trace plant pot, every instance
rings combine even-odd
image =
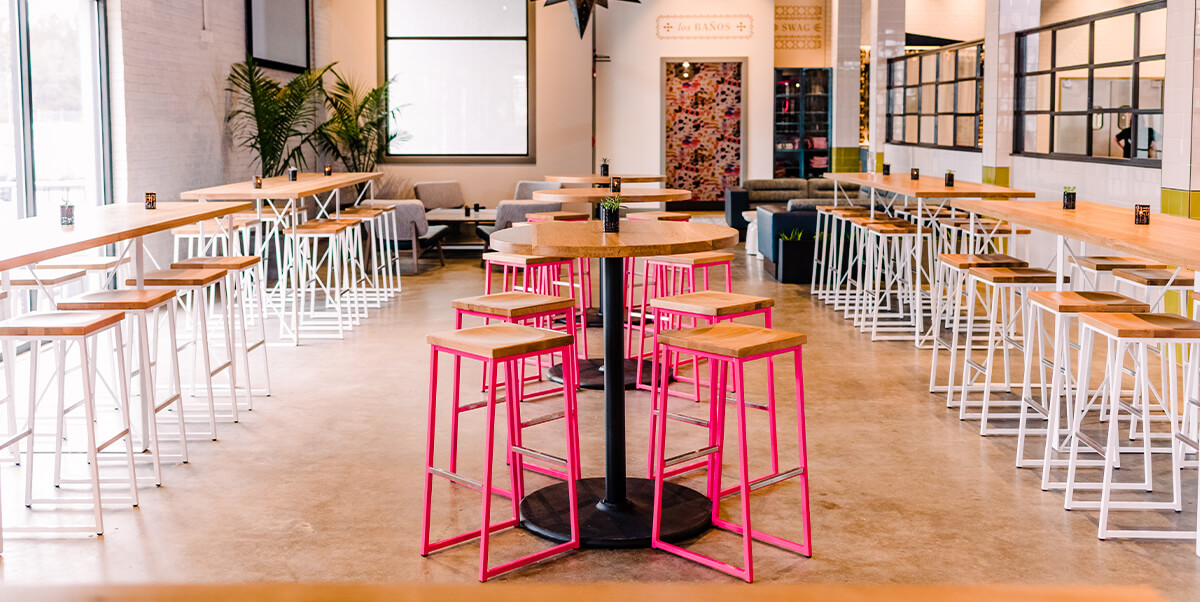
[[[610,165],[606,163],[600,165],[600,175],[604,177],[608,177],[610,172]]]
[[[920,176],[919,175],[919,169],[917,168],[912,168],[910,172],[910,178],[913,180],[918,180]]]
[[[811,282],[813,264],[814,242],[812,238],[808,238],[797,241],[777,239],[775,277],[779,282],[795,284],[803,284]]]
[[[61,225],[66,226],[74,225],[74,205],[65,205],[60,207],[60,219]]]
[[[619,209],[609,209],[601,206],[600,211],[600,215],[603,227],[603,232],[608,233],[615,233],[619,232],[620,213]]]
[[[1063,210],[1074,210],[1076,207],[1076,192],[1063,192]]]
[[[945,187],[953,187],[954,183],[954,173],[945,173]]]

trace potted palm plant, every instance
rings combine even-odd
[[[334,81],[330,89],[323,91],[328,118],[316,131],[315,142],[320,151],[338,161],[350,172],[372,172],[388,147],[395,140],[408,140],[411,136],[403,132],[388,133],[388,122],[399,109],[389,109],[388,90],[389,82],[375,88],[368,88],[346,79],[340,74],[333,70]]]
[[[233,108],[226,117],[226,121],[231,127],[236,144],[253,151],[263,177],[283,176],[291,165],[302,169],[306,164],[304,149],[310,144],[315,133],[315,124],[323,77],[332,66],[306,70],[282,85],[268,75],[254,60],[248,58],[245,62],[234,64],[227,81],[227,91],[233,96]]]
[[[603,232],[610,233],[619,232],[619,224],[620,210],[622,206],[622,199],[618,196],[607,196],[600,201],[599,205],[601,218],[603,226]]]
[[[814,245],[815,240],[805,239],[804,231],[797,228],[789,232],[781,232],[777,241],[776,258],[777,262],[775,277],[780,282],[797,284],[806,283],[811,281]]]

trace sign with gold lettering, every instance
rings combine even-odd
[[[776,0],[775,5],[774,39],[775,43],[776,67],[824,67],[826,60],[825,54],[827,34],[827,0]]]
[[[748,15],[660,15],[656,22],[656,31],[658,39],[747,39],[753,36],[754,29],[753,18]]]

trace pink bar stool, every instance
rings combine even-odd
[[[662,419],[657,421],[655,464],[655,501],[651,536],[653,548],[660,549],[751,582],[753,578],[752,539],[811,557],[811,530],[804,411],[803,379],[801,351],[807,339],[806,335],[729,322],[722,322],[709,326],[660,333],[658,343],[663,363],[655,363],[654,376],[661,379],[659,387],[652,393],[654,406],[661,409]],[[747,362],[790,353],[794,356],[798,439],[798,466],[773,476],[750,480],[746,419],[747,406],[744,367]],[[706,495],[713,501],[711,518],[714,525],[743,537],[743,564],[741,568],[664,541],[660,538],[663,500],[663,483],[671,468],[690,463],[699,458],[706,458],[708,473]],[[755,490],[799,476],[801,483],[800,513],[803,523],[802,544],[752,528],[750,513],[750,493]],[[672,353],[692,354],[709,360],[711,386],[710,415],[708,421],[668,414],[664,392],[669,378]],[[739,485],[727,489],[722,488],[722,462],[724,454],[725,414],[725,382],[731,367],[737,395],[736,409],[738,418]],[[705,447],[669,457],[666,453],[666,417],[685,419],[690,423],[706,427],[708,437]],[[741,495],[741,524],[720,518],[720,506],[723,496]]]
[[[734,255],[727,252],[714,252],[710,251],[666,256],[656,256],[647,258],[644,263],[642,294],[638,312],[639,317],[646,315],[650,299],[694,292],[701,289],[696,286],[697,272],[703,272],[703,290],[711,290],[709,272],[713,267],[725,267],[725,292],[732,292],[731,265]],[[627,304],[630,309],[627,315],[627,335],[626,348],[632,352],[633,345],[634,315],[632,309],[634,305],[632,297]],[[626,263],[627,273],[632,271],[632,263]],[[632,287],[628,285],[627,289],[632,296]]]
[[[520,524],[519,502],[524,496],[524,464],[526,456],[559,465],[566,474],[576,474],[579,458],[575,408],[576,370],[571,362],[564,365],[564,404],[566,447],[565,458],[523,446],[517,413],[518,399],[506,399],[508,444],[506,455],[510,468],[512,517],[492,525],[491,512],[492,495],[505,493],[493,487],[493,464],[497,398],[497,374],[503,370],[507,391],[517,391],[518,368],[524,359],[551,353],[561,353],[568,356],[574,353],[574,339],[571,335],[517,324],[505,323],[427,335],[431,348],[428,422],[421,551],[422,556],[478,537],[480,542],[479,577],[481,581],[579,547],[580,543],[578,520],[576,480],[567,480],[572,532],[569,541],[491,568],[488,559],[491,533]],[[489,376],[484,443],[484,475],[483,482],[434,466],[439,353],[482,361]],[[433,480],[434,475],[482,492],[481,528],[430,543],[430,530]],[[456,396],[452,403],[457,404],[457,380],[453,388]]]
[[[582,262],[577,270],[575,259],[557,257],[535,256],[492,252],[483,254],[485,278],[485,294],[492,294],[492,266],[502,267],[501,292],[517,291],[556,296],[568,296],[575,300],[581,318],[580,322],[586,324],[586,313],[590,305],[590,271],[585,267],[587,262]],[[582,347],[586,354],[587,344],[587,335],[585,327],[582,333]],[[568,295],[562,295],[562,287],[568,288]],[[562,279],[562,270],[567,271],[567,279]]]

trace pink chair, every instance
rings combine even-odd
[[[722,322],[713,325],[690,329],[663,332],[658,335],[653,374],[659,384],[652,393],[656,416],[655,497],[651,537],[653,548],[660,549],[751,582],[753,578],[752,539],[811,557],[811,530],[804,411],[803,379],[801,349],[806,340],[804,335],[730,322]],[[798,466],[772,476],[750,480],[746,419],[747,405],[744,366],[749,361],[769,358],[789,353],[794,356],[798,439]],[[674,467],[688,464],[705,457],[708,471],[706,494],[713,502],[711,518],[714,526],[743,536],[743,564],[741,568],[664,541],[661,536],[664,479]],[[795,477],[801,480],[800,516],[803,524],[802,542],[798,543],[751,527],[750,492]],[[666,388],[671,370],[671,355],[683,353],[708,360],[712,385],[708,421],[667,412]],[[737,393],[736,410],[738,418],[739,485],[726,489],[722,487],[722,463],[724,450],[726,378],[731,367]],[[701,449],[666,457],[667,417],[706,427],[707,441]],[[741,495],[741,524],[720,518],[720,504],[724,495]]]
[[[564,364],[563,409],[567,450],[564,458],[523,446],[518,408],[520,402],[517,383],[520,364],[526,359],[557,352],[571,358],[575,352],[573,335],[516,324],[504,323],[427,335],[431,348],[428,421],[421,551],[422,556],[476,538],[480,538],[479,581],[484,580],[579,547],[580,543],[575,479],[567,480],[572,532],[569,541],[491,568],[489,564],[490,537],[496,531],[518,526],[520,522],[519,502],[524,496],[524,463],[527,456],[559,465],[565,474],[578,474],[579,452],[575,392],[578,379],[574,362]],[[486,424],[483,445],[484,463],[484,480],[480,481],[434,466],[438,375],[438,360],[441,353],[477,360],[484,364],[489,384],[485,405]],[[430,541],[433,477],[437,476],[480,492],[482,496],[481,528],[434,542]],[[506,455],[510,470],[510,492],[499,491],[493,484],[494,443],[496,426],[497,376],[502,370],[504,374],[508,445]],[[494,525],[491,519],[491,501],[494,494],[507,495],[511,504],[511,517]],[[453,387],[453,405],[458,406],[459,384],[456,372]],[[538,424],[536,417],[526,424]]]

